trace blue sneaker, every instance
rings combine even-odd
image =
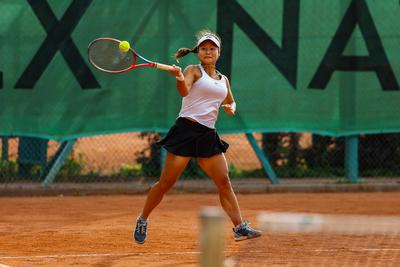
[[[233,227],[234,237],[235,241],[239,241],[258,237],[262,235],[262,232],[258,230],[256,230],[250,227],[250,224],[247,222],[242,222],[242,223],[234,228]]]
[[[140,216],[137,219],[134,234],[134,238],[137,243],[142,244],[145,242],[147,235],[147,220],[143,220]]]

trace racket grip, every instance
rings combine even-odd
[[[172,66],[164,64],[159,63],[155,63],[155,67],[159,69],[166,70],[164,71],[169,71],[174,69]]]

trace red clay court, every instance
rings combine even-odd
[[[145,200],[145,195],[95,196],[21,197],[1,197],[0,214],[0,266],[197,266],[199,258],[199,212],[203,206],[219,206],[218,194],[188,194],[170,193],[150,217],[148,241],[141,246],[133,242],[132,231],[135,219]],[[237,242],[232,239],[230,222],[226,219],[226,246],[225,250],[226,266],[400,266],[400,236],[378,235],[316,235],[294,234],[269,234],[257,239]],[[309,212],[327,214],[352,214],[400,216],[400,192],[373,192],[369,193],[302,193],[238,194],[244,218],[252,222],[257,228],[256,215],[263,210],[294,212]]]

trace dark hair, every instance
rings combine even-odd
[[[176,55],[174,55],[177,62],[179,62],[179,59],[183,57],[192,52],[195,53],[197,52],[197,50],[195,46],[193,49],[185,48],[179,48],[175,54]]]
[[[188,48],[179,48],[175,54],[175,58],[179,63],[179,59],[180,59],[190,53],[197,53],[197,46],[194,46],[192,49]],[[212,35],[217,38],[220,42],[221,45],[222,43],[222,41],[220,37],[215,33],[210,30],[206,29],[200,31],[195,35],[196,37],[196,43],[197,45],[197,41],[201,39],[203,36],[208,35]]]

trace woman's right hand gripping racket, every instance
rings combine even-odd
[[[91,42],[88,47],[88,53],[89,61],[95,68],[99,70],[107,73],[116,74],[126,72],[133,69],[141,67],[152,67],[164,70],[170,72],[176,72],[176,67],[155,62],[150,61],[146,59],[140,55],[133,49],[129,47],[129,43],[123,42],[128,46],[123,49],[120,48],[121,41],[117,39],[111,38],[99,38]],[[138,64],[137,62],[138,58],[145,62]]]

